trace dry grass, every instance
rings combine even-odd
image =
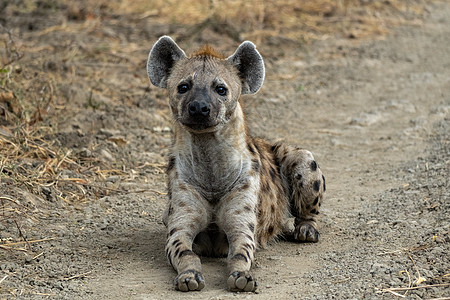
[[[0,137],[0,220],[9,224],[16,228],[18,233],[18,237],[5,241],[5,236],[1,236],[0,249],[7,250],[32,251],[31,241],[26,241],[26,234],[21,233],[24,225],[38,224],[41,217],[45,217],[47,213],[42,213],[41,208],[46,207],[45,211],[48,212],[46,201],[55,203],[60,202],[70,205],[78,205],[83,202],[107,195],[112,191],[104,183],[103,171],[108,168],[102,162],[94,161],[84,161],[72,154],[70,149],[64,149],[42,135],[46,132],[51,132],[50,128],[42,127],[37,124],[30,126],[20,124],[11,131],[4,125]],[[19,240],[23,240],[24,247],[19,246]],[[34,241],[39,243],[45,240]]]
[[[140,14],[141,18],[150,17],[157,19],[161,22],[190,25],[198,24],[212,18],[218,22],[234,27],[236,31],[242,34],[241,38],[255,39],[260,43],[265,37],[279,35],[298,40],[322,39],[339,31],[354,37],[372,36],[386,33],[388,27],[409,22],[405,17],[405,13],[420,16],[423,12],[422,2],[405,0],[375,1],[347,0],[317,0],[313,1],[301,0],[287,0],[251,1],[233,0],[229,1],[209,0],[181,1],[152,1],[138,0],[131,3],[127,1],[120,1],[110,5],[110,9],[123,11],[130,14]]]
[[[427,289],[437,287],[446,287],[450,286],[450,283],[444,282],[433,284],[422,284],[430,281],[438,282],[449,278],[450,274],[446,274],[441,276],[436,276],[432,278],[424,278],[421,274],[418,266],[413,258],[412,254],[426,250],[431,247],[431,244],[424,244],[417,247],[413,247],[401,249],[393,251],[388,251],[377,254],[378,255],[401,255],[406,254],[411,262],[412,264],[411,271],[412,272],[408,271],[408,266],[403,270],[399,272],[399,275],[406,274],[408,278],[408,286],[404,287],[396,287],[382,288],[377,290],[377,294],[389,293],[398,297],[405,298],[409,291],[419,289]],[[414,282],[412,279],[412,273],[414,277]],[[403,294],[399,293],[403,291]]]
[[[409,24],[418,22],[416,18],[424,13],[424,0],[391,0],[385,1],[377,0],[373,1],[357,0],[316,0],[312,1],[304,0],[269,0],[265,1],[253,0],[248,1],[238,0],[196,0],[186,1],[138,0],[100,1],[88,0],[73,2],[75,1],[58,1],[58,7],[66,8],[68,17],[75,20],[89,20],[101,18],[109,18],[118,14],[140,19],[150,18],[155,21],[167,24],[192,26],[200,24],[211,19],[219,30],[225,27],[232,27],[231,31],[239,35],[239,39],[254,39],[259,45],[266,38],[272,36],[281,36],[298,41],[308,41],[326,38],[337,33],[348,37],[357,38],[377,36],[387,33],[390,27],[402,24]],[[38,9],[35,1],[28,0],[21,10],[32,11]],[[40,1],[46,3],[50,10],[57,6],[54,1]]]

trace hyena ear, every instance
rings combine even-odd
[[[167,88],[167,79],[173,66],[175,62],[181,59],[186,57],[185,53],[174,41],[171,37],[167,36],[162,36],[154,45],[150,51],[147,63],[147,68],[148,76],[152,84],[159,87],[163,88]]]
[[[227,61],[231,62],[238,70],[242,81],[242,94],[252,94],[257,92],[263,84],[265,73],[264,63],[262,57],[256,49],[256,47],[253,43],[249,41],[245,41],[238,47],[234,54],[227,58]]]

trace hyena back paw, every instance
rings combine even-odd
[[[302,242],[318,242],[320,238],[320,234],[317,230],[312,224],[305,222],[299,222],[301,223],[295,225],[294,235],[294,239],[297,241]]]
[[[202,290],[205,286],[205,282],[201,273],[197,271],[193,270],[188,270],[181,273],[175,278],[174,283],[176,289],[184,292],[193,291],[198,291]]]
[[[253,292],[256,290],[257,286],[258,285],[256,281],[249,272],[240,272],[236,271],[231,274],[228,279],[227,282],[229,290],[233,292]]]

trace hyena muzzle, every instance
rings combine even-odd
[[[166,249],[168,261],[178,273],[174,282],[176,289],[183,291],[202,290],[205,285],[199,255],[216,256],[226,256],[228,273],[227,286],[232,291],[255,291],[258,285],[250,271],[257,247],[265,247],[267,242],[279,236],[284,236],[296,241],[318,242],[319,238],[316,223],[316,219],[325,189],[325,179],[311,152],[306,150],[281,143],[272,144],[262,139],[251,137],[247,129],[240,101],[240,95],[257,93],[263,83],[265,71],[262,57],[251,42],[243,42],[231,57],[225,58],[207,46],[188,57],[169,36],[162,36],[150,51],[147,68],[151,84],[168,89],[170,107],[173,119],[173,145],[167,169],[169,203],[162,219],[168,230]],[[295,217],[294,228],[290,229],[286,221],[291,217]]]

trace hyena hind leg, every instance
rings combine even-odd
[[[291,214],[295,217],[294,225],[295,227],[293,232],[289,232],[285,234],[286,238],[302,242],[317,242],[320,237],[317,227],[316,220],[326,188],[325,179],[313,155],[310,151],[282,144],[276,144],[273,148],[280,163],[282,175],[286,181],[290,191],[289,200]]]

